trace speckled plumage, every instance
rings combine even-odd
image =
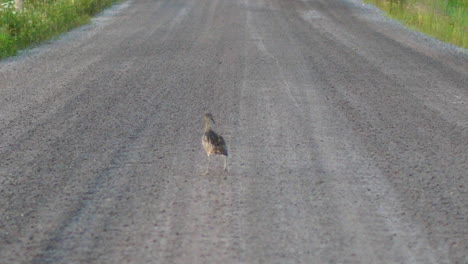
[[[211,113],[207,113],[204,117],[205,117],[205,130],[204,134],[202,138],[202,145],[208,156],[208,165],[207,172],[209,167],[209,157],[213,154],[217,154],[224,155],[225,159],[224,170],[228,169],[227,168],[227,159],[228,153],[225,141],[221,135],[219,135],[211,129],[211,120],[215,124],[213,117]]]

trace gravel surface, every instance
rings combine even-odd
[[[60,38],[0,62],[0,263],[388,263],[467,263],[468,241],[468,56],[466,51],[413,32],[386,18],[377,10],[356,0],[186,0],[130,0],[99,15],[92,24],[76,29]],[[226,139],[229,150],[229,172],[223,172],[223,157],[212,157],[209,175],[204,175],[207,159],[201,145],[204,112],[212,112],[216,122],[214,129]]]

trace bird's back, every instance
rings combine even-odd
[[[222,136],[218,135],[214,131],[210,129],[210,130],[206,131],[202,139],[202,143],[205,150],[209,155],[212,154],[219,154],[223,155],[228,156],[228,154],[225,142]]]

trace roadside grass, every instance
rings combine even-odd
[[[401,21],[406,25],[424,33],[431,35],[438,39],[464,48],[468,48],[468,0],[365,0],[365,2],[373,4],[386,12],[388,16]]]
[[[84,24],[89,23],[91,17],[118,0],[25,0],[22,11],[15,10],[14,0],[0,0],[0,59],[17,54],[19,50],[27,47],[50,39],[73,28]]]

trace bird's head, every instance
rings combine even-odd
[[[205,120],[208,120],[206,121],[211,120],[214,124],[215,122],[213,118],[213,115],[210,113],[206,113],[205,116]]]

